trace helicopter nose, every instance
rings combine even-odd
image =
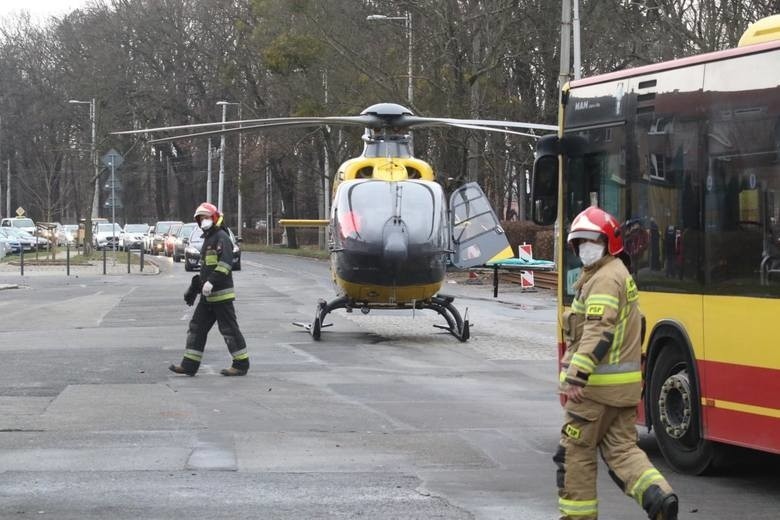
[[[406,261],[408,254],[408,244],[407,235],[399,229],[396,229],[389,233],[385,237],[383,251],[383,260],[392,264],[397,264]]]

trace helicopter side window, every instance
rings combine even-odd
[[[359,169],[356,173],[355,178],[358,179],[369,179],[373,177],[373,166],[367,166]]]
[[[422,175],[420,171],[415,168],[410,166],[406,166],[407,176],[410,179],[421,179]]]

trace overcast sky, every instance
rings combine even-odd
[[[35,17],[45,17],[55,15],[59,16],[68,12],[75,8],[85,5],[88,0],[0,0],[0,16],[6,16],[17,13],[23,10],[29,11]]]

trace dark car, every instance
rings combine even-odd
[[[189,242],[184,251],[184,266],[186,271],[199,270],[200,253],[203,243],[202,231],[196,227],[192,232],[189,238]],[[232,270],[237,271],[241,270],[241,251],[239,245],[239,241],[229,228],[225,228],[229,235],[233,244],[233,265]]]

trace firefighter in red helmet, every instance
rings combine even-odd
[[[223,228],[223,218],[217,207],[205,201],[198,206],[193,216],[203,232],[204,239],[200,257],[200,273],[193,277],[191,285],[184,297],[186,303],[191,306],[200,294],[199,300],[189,324],[184,355],[180,365],[170,365],[169,369],[176,373],[194,376],[200,365],[208,333],[216,322],[232,357],[232,366],[221,371],[224,376],[245,376],[249,368],[249,358],[245,340],[239,328],[233,303],[235,296],[232,276],[233,244],[228,233]]]
[[[677,520],[678,500],[669,484],[638,446],[635,420],[642,387],[640,364],[643,322],[639,307],[637,287],[621,258],[624,254],[621,230],[616,218],[592,205],[575,217],[567,240],[584,265],[575,286],[575,297],[563,320],[567,349],[561,364],[560,390],[566,397],[566,415],[558,448],[553,458],[557,466],[557,484],[559,492],[559,508],[562,520],[594,520],[598,518],[596,475],[598,450],[608,467],[610,475],[623,492],[635,499],[652,520]]]

